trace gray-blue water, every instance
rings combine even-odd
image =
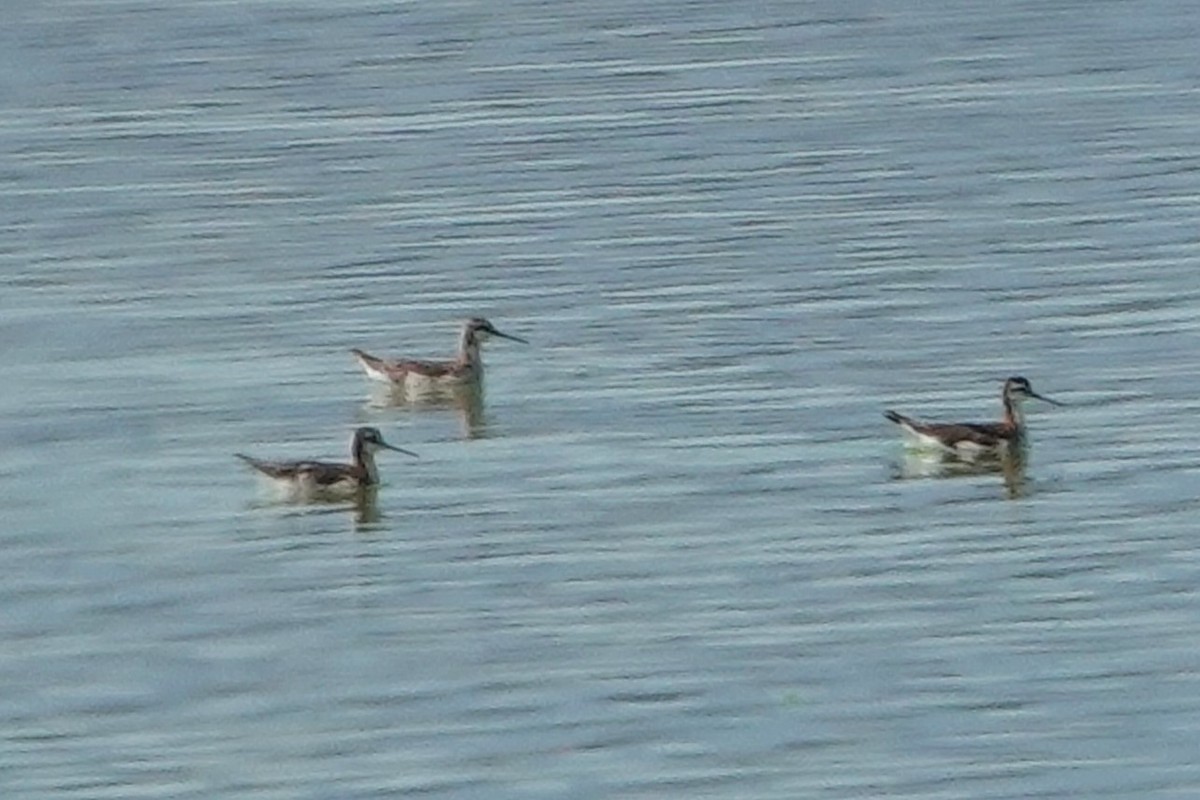
[[[0,787],[9,798],[1195,798],[1200,792],[1200,542],[1197,529],[1200,386],[1200,72],[1190,3],[564,2],[203,2],[47,0],[6,5],[0,40]],[[1018,373],[1068,408],[1030,407],[1032,457],[1023,474],[927,475],[906,460],[883,408],[944,418],[993,419],[1002,379]],[[448,357],[461,319],[478,313],[533,343],[492,342],[482,403],[389,404],[372,395],[347,350]],[[380,456],[384,483],[373,506],[273,504],[231,454],[342,458],[353,426],[372,424],[422,458]]]

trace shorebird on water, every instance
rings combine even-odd
[[[416,457],[417,453],[386,443],[377,427],[360,427],[354,433],[351,443],[351,464],[310,460],[292,461],[274,461],[255,458],[239,453],[235,455],[295,497],[307,499],[351,497],[362,490],[378,485],[379,479],[374,454],[381,449],[388,449]]]
[[[1002,392],[1003,417],[999,423],[945,423],[920,421],[891,410],[885,411],[885,417],[900,426],[915,445],[951,453],[963,458],[970,459],[993,457],[1017,450],[1025,442],[1025,428],[1022,402],[1030,397],[1058,406],[1063,404],[1035,392],[1025,377],[1011,377],[1005,381]]]
[[[457,355],[453,360],[441,361],[379,358],[356,348],[351,351],[368,377],[394,386],[415,389],[446,386],[451,387],[468,383],[479,379],[483,373],[483,364],[480,351],[482,343],[493,336],[527,344],[527,340],[499,331],[488,320],[478,317],[467,320],[462,326]]]

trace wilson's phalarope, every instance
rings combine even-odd
[[[385,443],[378,428],[361,426],[354,433],[351,443],[351,464],[307,460],[297,461],[267,461],[236,453],[236,457],[244,461],[280,486],[299,496],[309,497],[332,496],[351,496],[363,489],[377,485],[379,480],[373,453],[381,449],[391,449],[417,458],[417,453]]]
[[[931,423],[919,421],[890,410],[885,411],[885,417],[899,425],[916,445],[934,448],[968,458],[974,458],[1001,454],[1023,443],[1025,431],[1021,404],[1025,399],[1034,398],[1058,406],[1063,404],[1034,392],[1027,378],[1012,377],[1005,381],[1002,393],[1003,417],[999,423]]]
[[[356,348],[351,351],[369,378],[399,386],[448,385],[465,383],[479,378],[484,371],[479,348],[491,335],[527,344],[527,340],[497,330],[487,319],[473,318],[465,322],[461,330],[457,357],[451,361],[437,361],[378,358]]]

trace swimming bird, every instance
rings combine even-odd
[[[916,445],[948,451],[965,458],[975,458],[999,455],[1016,448],[1024,443],[1025,433],[1024,417],[1021,404],[1026,399],[1033,398],[1058,406],[1063,404],[1035,392],[1025,377],[1011,377],[1005,381],[1002,392],[1003,417],[999,423],[947,423],[923,422],[890,410],[884,412],[885,418],[899,425]]]
[[[500,331],[484,318],[477,317],[467,320],[462,326],[456,358],[450,361],[438,361],[407,359],[388,359],[376,357],[358,349],[350,350],[369,378],[399,386],[414,388],[432,385],[452,385],[470,382],[482,376],[483,368],[480,352],[481,344],[491,336],[495,336],[526,344],[527,340]]]
[[[379,484],[379,479],[374,454],[381,449],[388,449],[416,457],[417,453],[386,443],[378,429],[373,427],[359,427],[354,433],[351,443],[351,464],[309,460],[295,461],[276,461],[264,460],[238,453],[235,456],[296,496],[308,498],[325,497],[349,497],[364,489]]]

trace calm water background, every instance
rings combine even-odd
[[[640,2],[29,2],[7,5],[0,35],[0,337],[0,785],[6,797],[363,798],[695,798],[1194,798],[1200,790],[1200,479],[1199,64],[1195,10],[1189,2],[814,3]],[[999,380],[1017,372],[1071,407],[1033,409],[1034,455],[1019,485],[992,474],[913,480],[881,409],[983,418],[997,413]],[[459,319],[479,312],[534,344],[493,343],[482,407],[386,405],[371,397],[346,348],[414,355],[450,353]],[[385,483],[373,508],[281,506],[267,501],[229,453],[341,457],[352,426],[369,422],[423,458],[382,457]]]

